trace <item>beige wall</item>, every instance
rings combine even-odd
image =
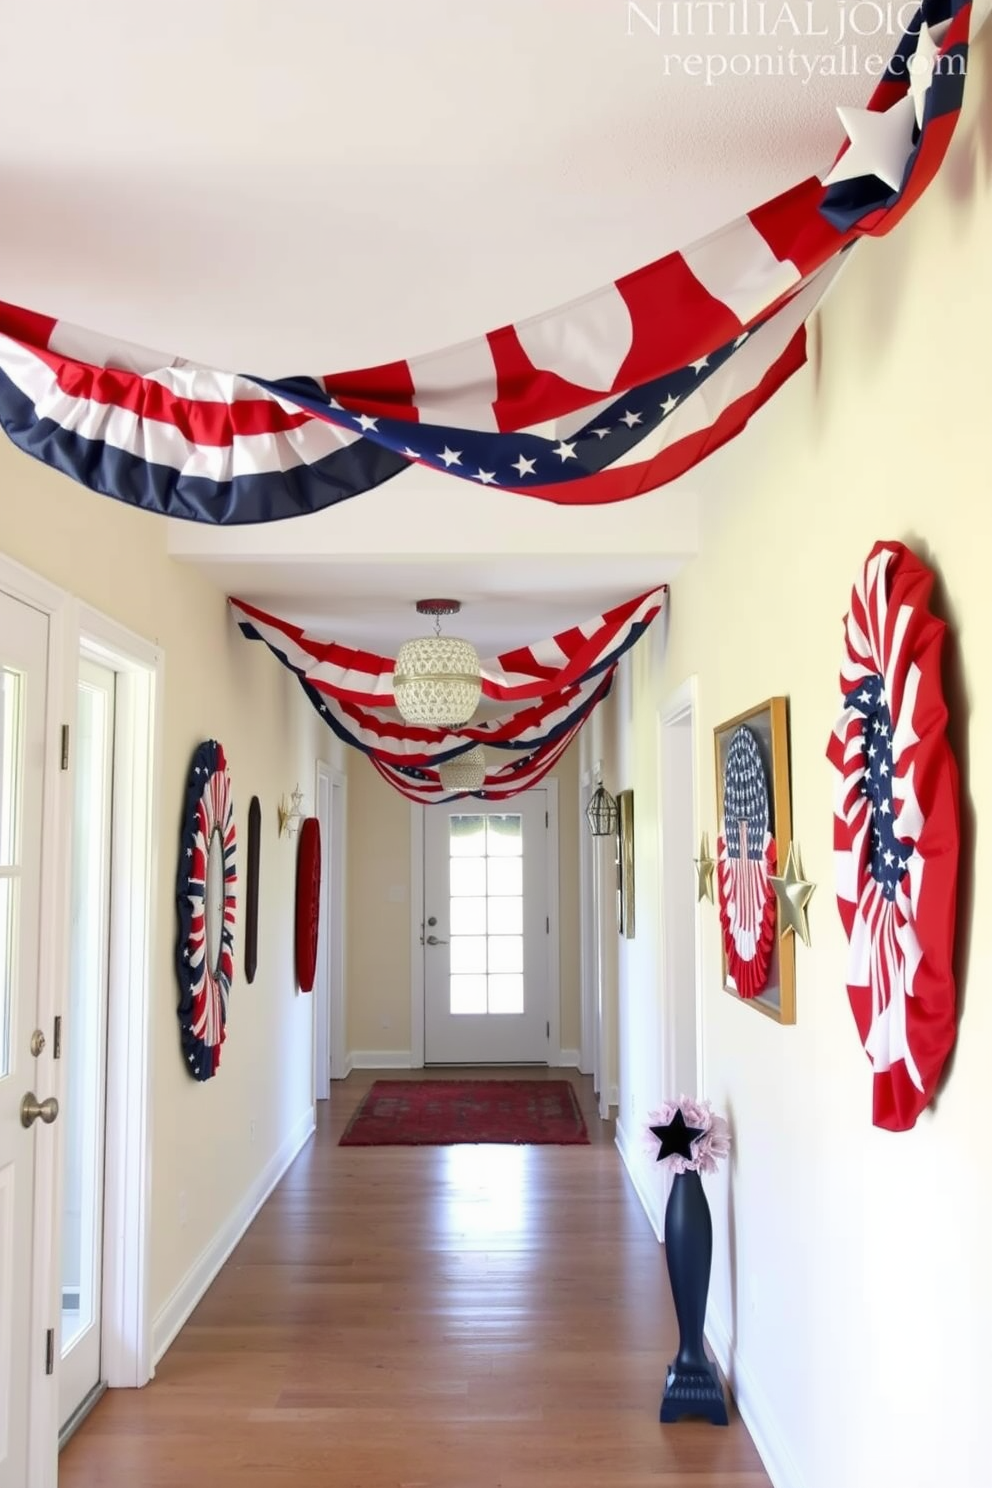
[[[673,584],[667,652],[655,638],[634,653],[619,689],[619,743],[626,783],[657,822],[657,711],[690,675],[698,679],[700,825],[716,840],[713,725],[775,693],[790,699],[793,832],[816,890],[810,912],[812,949],[797,946],[797,1024],[785,1029],[723,993],[716,908],[701,906],[704,1094],[731,1118],[736,1143],[732,1162],[707,1184],[714,1216],[715,1254],[710,1298],[712,1337],[725,1356],[731,1351],[738,1387],[778,1488],[989,1487],[992,1471],[985,1398],[992,1311],[987,1123],[992,1022],[992,956],[982,914],[992,898],[992,846],[980,823],[992,821],[990,648],[992,644],[992,477],[987,350],[992,334],[989,35],[983,35],[972,59],[965,111],[949,158],[929,194],[891,238],[857,248],[823,312],[810,366],[706,473],[723,489],[704,503],[701,554]],[[875,540],[905,540],[937,571],[936,604],[951,623],[945,670],[962,786],[964,841],[959,929],[961,1031],[946,1087],[912,1132],[895,1135],[871,1127],[871,1078],[845,993],[846,944],[832,889],[832,774],[824,752],[838,710],[842,625],[854,579]],[[665,987],[657,911],[620,956],[620,1112],[632,1164],[648,1196],[658,1197],[657,1176],[636,1149],[638,1124],[659,1096],[663,1001],[681,990]],[[658,832],[638,835],[639,906],[658,902]]]
[[[224,595],[189,568],[166,557],[166,523],[84,490],[28,459],[0,440],[0,549],[163,649],[165,657],[161,810],[151,1027],[152,1092],[151,1311],[154,1319],[299,1125],[312,1104],[312,1001],[296,991],[293,968],[294,840],[277,838],[276,802],[298,779],[312,810],[315,757],[340,764],[340,749],[320,724],[293,678],[259,645],[244,641],[230,618]],[[187,770],[196,744],[210,736],[221,740],[228,756],[240,843],[239,867],[243,873],[247,810],[251,795],[258,794],[262,809],[258,970],[250,987],[243,978],[243,878],[239,899],[235,949],[236,971],[219,1074],[202,1085],[189,1078],[181,1058],[174,969],[176,860]]]
[[[347,1044],[349,1052],[383,1051],[401,1055],[409,1053],[411,1042],[410,1015],[410,858],[411,804],[381,778],[372,765],[354,755],[349,778],[347,945]],[[549,778],[558,778],[559,789],[561,1048],[578,1049],[580,1017],[578,894],[578,798],[577,749],[573,743]]]

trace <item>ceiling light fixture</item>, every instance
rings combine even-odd
[[[481,746],[475,747],[439,765],[438,773],[441,785],[446,791],[459,792],[470,792],[478,790],[485,784],[486,764],[485,753]]]
[[[474,647],[466,640],[440,635],[440,616],[459,613],[461,606],[459,601],[447,599],[425,599],[416,602],[417,613],[435,615],[435,635],[404,642],[398,651],[394,665],[393,690],[396,706],[404,720],[410,723],[454,727],[467,723],[477,707],[481,693],[480,661]]]

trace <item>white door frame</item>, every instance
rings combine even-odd
[[[343,1079],[348,1072],[344,997],[345,871],[346,794],[347,776],[340,770],[317,759],[315,767],[315,801],[320,822],[322,855],[320,931],[326,946],[326,978],[315,985],[314,1010],[314,1094],[316,1100],[329,1099],[331,1079]],[[321,809],[322,798],[329,803],[326,812]]]
[[[593,1075],[595,1093],[599,1093],[598,945],[596,927],[594,840],[591,834],[585,812],[598,781],[595,766],[581,773],[578,808],[579,816],[580,1014],[580,1040],[579,1069],[581,1073]]]
[[[67,982],[70,899],[70,843],[72,800],[71,781],[61,767],[61,723],[75,717],[75,668],[67,654],[69,600],[62,590],[0,553],[0,589],[49,617],[46,720],[46,745],[42,813],[42,840],[38,1012],[38,1027],[46,1031],[47,1045],[36,1061],[36,1092],[65,1101],[61,1062],[54,1059],[54,1019],[60,1008],[59,991]],[[32,1277],[14,1279],[14,1284],[31,1286],[31,1335],[24,1366],[29,1372],[27,1488],[55,1488],[57,1477],[58,1403],[57,1375],[46,1376],[46,1330],[52,1327],[58,1337],[61,1308],[60,1249],[61,1230],[61,1141],[39,1142],[35,1146]]]
[[[409,1068],[423,1068],[425,1060],[424,996],[424,832],[425,812],[431,808],[411,802],[410,913],[410,1047]],[[547,1021],[549,1028],[547,1064],[557,1068],[561,1063],[560,1026],[560,940],[558,779],[547,776],[535,789],[545,792],[548,817],[546,863],[546,879],[547,911],[550,924],[548,939]],[[466,798],[466,804],[469,808],[471,798]]]
[[[698,844],[700,832],[700,794],[697,740],[697,678],[693,674],[660,705],[657,716],[657,769],[659,810],[658,817],[659,882],[662,935],[664,988],[662,1000],[663,1070],[666,1088],[675,1090],[675,1026],[673,1014],[671,914],[665,900],[665,855],[663,750],[666,731],[676,727],[689,729],[689,751],[692,762],[691,807],[693,845]],[[696,1092],[706,1089],[705,1078],[702,966],[702,904],[697,900],[695,907],[693,933],[694,984],[693,991],[696,1067],[694,1072]],[[686,862],[685,870],[688,874],[691,866]]]
[[[111,933],[109,965],[102,1352],[102,1376],[109,1386],[140,1387],[153,1376],[149,1306],[149,1273],[151,1158],[150,1029],[160,802],[160,774],[164,656],[158,648],[88,605],[78,605],[78,652],[114,670],[117,675],[111,871]]]
[[[82,647],[119,673],[117,741],[122,765],[115,789],[113,892],[119,896],[110,954],[109,1021],[103,1325],[103,1371],[109,1384],[138,1386],[152,1377],[148,1297],[148,1212],[150,1179],[149,1022],[159,808],[158,761],[161,757],[162,652],[0,552],[0,589],[48,615],[50,628],[45,779],[43,803],[42,918],[39,963],[39,1028],[54,1031],[68,984],[71,897],[72,733],[70,725],[68,767],[62,768],[62,727],[76,718],[77,659]],[[58,1329],[61,1307],[62,1141],[37,1146],[35,1176],[32,1335],[25,1365],[30,1375],[28,1473],[26,1488],[56,1488],[58,1472],[58,1349],[54,1374],[45,1375],[46,1328]],[[54,1034],[38,1062],[38,1085],[64,1102],[64,1062],[54,1059]]]

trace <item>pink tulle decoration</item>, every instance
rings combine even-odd
[[[716,1172],[719,1162],[729,1155],[731,1139],[727,1120],[713,1112],[710,1102],[694,1100],[682,1095],[677,1102],[663,1102],[659,1108],[648,1113],[648,1120],[645,1126],[645,1140],[651,1151],[658,1151],[658,1140],[650,1130],[651,1126],[668,1125],[680,1109],[687,1127],[702,1129],[703,1135],[692,1143],[693,1158],[689,1160],[677,1154],[673,1154],[661,1160],[675,1173],[694,1171],[710,1173]]]

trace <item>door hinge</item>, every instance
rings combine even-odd
[[[62,1048],[62,1015],[56,1015],[54,1019],[53,1046],[53,1059],[60,1059]]]
[[[550,932],[550,921],[549,917],[546,917],[546,933],[549,934]]]
[[[547,810],[545,813],[545,822],[546,830],[549,826],[549,814]]]
[[[51,1376],[54,1372],[55,1333],[53,1328],[49,1328],[46,1332],[45,1357],[45,1372],[46,1376]]]
[[[62,724],[61,729],[61,771],[67,771],[69,767],[69,724]]]
[[[548,1020],[546,1023],[546,1036],[549,1041],[550,1039],[550,1023]]]

